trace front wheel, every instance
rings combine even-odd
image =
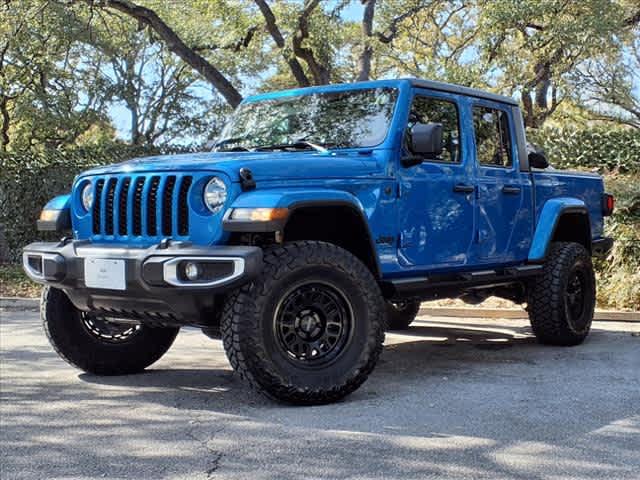
[[[533,331],[540,343],[546,344],[570,346],[582,343],[589,333],[594,313],[596,288],[593,268],[589,252],[580,244],[569,242],[555,242],[550,246],[549,254],[542,273],[529,287],[528,300],[529,316]]]
[[[233,368],[254,387],[271,398],[295,404],[322,404],[336,401],[357,389],[366,379],[373,369],[381,352],[384,338],[384,304],[377,282],[365,265],[350,253],[332,244],[308,241],[287,244],[264,250],[264,270],[257,279],[237,290],[228,297],[224,310],[221,327],[225,350]]]
[[[140,372],[158,360],[170,347],[179,331],[177,327],[161,327],[156,328],[145,325],[120,323],[113,320],[79,311],[71,302],[63,291],[52,287],[45,287],[42,292],[41,305],[41,314],[44,330],[49,341],[60,357],[70,364],[86,372],[101,375],[122,375]]]

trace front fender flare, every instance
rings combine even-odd
[[[226,213],[223,220],[223,228],[227,231],[262,232],[278,231],[283,229],[288,218],[266,222],[232,221],[229,217],[233,209],[240,208],[287,208],[291,212],[298,208],[311,205],[325,206],[336,205],[342,205],[349,206],[365,217],[363,206],[355,196],[342,190],[324,189],[309,189],[294,188],[290,189],[278,189],[260,190],[243,193],[235,199]]]
[[[46,212],[46,218],[41,218],[37,220],[37,229],[40,231],[63,231],[71,228],[71,216],[70,212],[71,196],[69,193],[64,195],[56,196],[47,203],[41,211]]]
[[[367,214],[360,200],[350,193],[341,190],[325,189],[307,189],[289,188],[246,192],[237,198],[226,213],[223,220],[223,228],[230,232],[246,232],[251,233],[284,231],[291,214],[297,210],[307,207],[348,207],[361,218],[368,249],[369,261],[365,261],[372,271],[376,278],[380,277],[380,266],[376,248],[370,228]],[[230,213],[235,208],[285,208],[289,210],[288,215],[283,219],[263,222],[241,221],[230,220]]]
[[[579,213],[588,216],[588,210],[586,205],[582,200],[571,197],[558,197],[546,201],[540,214],[536,227],[532,243],[529,251],[528,258],[530,262],[542,262],[546,257],[548,249],[553,238],[559,221],[563,214],[568,213]]]

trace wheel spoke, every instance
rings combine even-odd
[[[102,340],[111,343],[120,343],[128,341],[134,335],[140,331],[142,325],[132,325],[129,323],[124,323],[91,314],[82,313],[82,323],[88,332]]]
[[[281,348],[287,353],[288,357],[305,364],[312,365],[327,361],[340,354],[347,341],[351,327],[351,317],[349,313],[348,302],[344,295],[333,287],[325,284],[316,283],[301,286],[289,294],[283,301],[274,318],[274,326]]]

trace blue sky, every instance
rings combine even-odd
[[[118,137],[128,139],[130,135],[130,112],[121,104],[114,104],[109,110],[109,114],[117,131]],[[363,8],[362,4],[358,1],[353,1],[343,11],[344,18],[350,20],[358,21],[362,18]],[[205,100],[211,98],[212,94],[207,85],[203,81],[203,85],[197,85],[198,93]],[[636,96],[640,96],[640,75],[638,75],[634,87],[634,92]],[[255,90],[249,83],[243,94],[251,94]],[[335,0],[331,0],[327,5],[328,8],[335,4]],[[256,83],[255,87],[259,86]]]
[[[109,110],[109,115],[117,132],[118,137],[123,139],[128,140],[130,136],[131,126],[131,122],[129,110],[122,104],[113,104]],[[362,18],[363,6],[359,1],[354,1],[347,6],[343,12],[344,19],[355,20]],[[201,94],[203,99],[211,99],[211,92],[201,87],[197,89]],[[332,1],[328,3],[329,7],[337,2]],[[248,94],[254,93],[250,91],[245,92]]]

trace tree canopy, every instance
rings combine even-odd
[[[414,76],[458,83],[515,96],[522,104],[526,125],[532,129],[570,118],[640,129],[640,8],[636,0],[502,0],[212,0],[3,0],[0,4],[0,150],[88,143],[114,139],[114,111],[127,126],[126,140],[137,145],[155,145],[169,142],[202,141],[219,131],[224,116],[248,94],[273,89],[403,76]]]

